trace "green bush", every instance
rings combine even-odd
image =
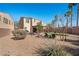
[[[27,30],[25,30],[25,32],[30,32]]]
[[[45,37],[48,37],[48,35],[49,34],[45,33]]]
[[[65,51],[63,47],[55,46],[51,47],[41,48],[36,51],[37,54],[41,56],[70,56],[71,54]]]
[[[47,32],[46,34],[45,32],[45,37],[52,38],[54,39],[56,36],[55,34],[51,32]]]
[[[52,38],[55,38],[57,36],[54,34],[52,34]]]

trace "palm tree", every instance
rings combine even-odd
[[[78,3],[77,12],[77,17],[76,28],[76,34],[78,32],[78,28],[79,16],[79,5]]]
[[[66,22],[66,34],[68,31],[68,18],[71,14],[72,12],[71,11],[67,11],[65,15],[66,19],[67,17]]]
[[[71,14],[71,11],[67,11],[64,16],[66,17],[66,28],[65,33],[66,31],[65,35],[68,31],[68,25],[69,21],[68,23],[68,18]],[[65,36],[65,41],[66,39],[66,34]]]
[[[62,40],[66,40],[66,33],[64,32],[65,30],[64,26],[65,26],[62,18],[59,19],[61,20],[59,20],[62,27],[60,30],[62,29],[62,34],[61,32],[60,37]]]
[[[67,12],[65,15],[67,19],[66,22],[66,34],[68,31],[68,19],[69,15],[68,17]]]
[[[72,16],[73,10],[73,6],[76,4],[74,3],[69,3],[68,8],[69,6],[70,11],[72,12],[71,15],[71,34],[73,29],[72,26],[72,18],[73,14]]]

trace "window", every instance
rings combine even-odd
[[[0,22],[1,20],[1,15],[0,17]]]
[[[29,23],[29,21],[30,20],[26,19],[26,23]]]
[[[3,20],[4,23],[8,24],[8,19],[4,17]]]

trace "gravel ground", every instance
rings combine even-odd
[[[36,49],[44,47],[47,45],[51,46],[54,45],[58,44],[59,45],[63,45],[69,47],[67,46],[74,48],[79,48],[79,46],[71,43],[72,42],[66,41],[67,42],[63,41],[57,40],[57,38],[55,39],[41,38],[36,37],[33,35],[27,35],[25,39],[21,40],[14,40],[12,39],[12,35],[7,35],[7,36],[0,38],[0,55],[3,56],[28,56],[37,55],[35,54],[34,54]],[[67,38],[71,39],[74,37],[69,37]],[[77,40],[78,40],[78,38],[74,38]],[[59,38],[59,37],[58,36],[58,38]]]

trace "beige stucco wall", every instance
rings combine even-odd
[[[26,21],[27,19],[24,19],[24,29],[28,30],[30,33],[30,19],[28,24]]]
[[[43,22],[42,23],[43,26],[47,26],[47,24]]]
[[[36,19],[32,19],[32,26],[35,26],[40,22],[42,21]]]
[[[14,30],[14,23],[9,15],[5,13],[0,13],[0,37],[3,37],[11,33],[12,30]],[[4,19],[5,18],[8,20],[6,24],[3,20],[4,20]]]
[[[14,30],[14,23],[12,19],[8,14],[4,13],[1,13],[0,11],[0,17],[1,15],[0,22],[0,28],[8,28],[6,29]],[[3,17],[4,17],[8,19],[8,24],[7,24],[3,22]],[[10,25],[9,23],[10,21]]]
[[[0,28],[4,28],[12,30],[14,30],[14,25],[12,25],[6,24],[0,21]]]

